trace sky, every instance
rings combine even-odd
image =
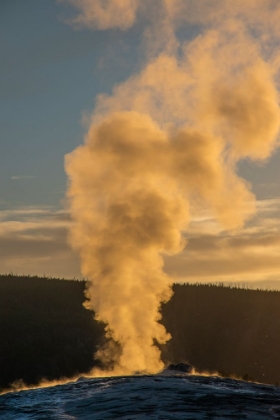
[[[3,0],[0,5],[0,26],[1,36],[0,99],[1,103],[0,126],[1,163],[0,192],[0,252],[1,273],[27,274],[71,278],[82,278],[86,275],[81,271],[79,253],[71,248],[68,237],[74,222],[66,198],[68,179],[65,169],[65,157],[81,144],[91,124],[91,116],[98,101],[98,94],[106,94],[125,102],[123,88],[116,92],[115,86],[126,81],[131,75],[143,72],[148,60],[143,39],[143,28],[146,24],[146,17],[140,16],[129,28],[116,24],[104,28],[85,20],[76,25],[68,21],[78,14],[68,1],[40,0]],[[188,242],[181,252],[165,254],[165,271],[177,282],[227,282],[280,289],[280,233],[280,151],[276,149],[262,161],[252,162],[246,155],[237,162],[237,174],[250,184],[249,188],[256,196],[256,212],[245,219],[244,225],[228,229],[217,220],[207,206],[197,206],[191,201],[191,217],[184,237]],[[199,33],[197,21],[186,21],[175,33],[180,41],[191,42]],[[275,35],[269,47],[277,49],[277,36]],[[103,106],[116,109],[115,104],[105,100]],[[236,200],[231,200],[230,205],[234,211]],[[149,55],[155,54],[149,45]],[[168,93],[169,100],[173,95],[172,91]],[[133,86],[140,87],[138,80]],[[258,44],[258,33],[254,38]]]
[[[0,87],[1,115],[1,171],[0,192],[1,218],[1,272],[59,276],[68,278],[81,277],[78,260],[71,252],[67,244],[67,234],[69,219],[63,204],[66,187],[66,177],[64,169],[64,156],[82,142],[84,132],[83,117],[92,111],[96,93],[110,91],[115,83],[124,79],[135,65],[133,43],[120,31],[103,32],[75,31],[62,21],[66,10],[53,0],[2,1],[0,5],[1,33],[1,50],[2,62],[0,71],[1,83]]]

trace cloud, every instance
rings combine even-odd
[[[186,247],[180,255],[165,258],[165,270],[179,282],[221,282],[244,283],[266,287],[269,282],[274,281],[273,286],[280,288],[280,282],[277,286],[277,281],[280,281],[280,265],[279,261],[280,243],[280,200],[276,199],[257,201],[257,213],[254,218],[247,223],[243,229],[229,233],[223,231],[208,218],[193,220],[186,235],[188,242]]]
[[[188,242],[183,252],[176,256],[165,256],[165,270],[177,282],[229,282],[235,283],[242,282],[257,287],[275,287],[280,289],[280,266],[279,262],[280,242],[279,232],[280,228],[280,199],[257,201],[257,213],[253,220],[249,221],[243,229],[230,235],[225,233],[215,219],[203,208],[192,217],[185,237]],[[55,276],[69,278],[82,278],[77,257],[70,248],[67,241],[68,231],[72,223],[68,212],[47,207],[25,207],[16,209],[0,211],[0,243],[1,251],[0,260],[2,273],[7,272]]]
[[[280,243],[280,199],[257,201],[257,213],[253,220],[249,221],[243,229],[230,235],[225,233],[221,227],[208,211],[202,209],[192,217],[185,237],[188,242],[184,250],[180,255],[172,256],[165,256],[165,270],[176,282],[217,282],[246,283],[251,287],[276,288],[280,290],[280,265],[279,261]],[[9,272],[70,278],[82,278],[77,257],[68,246],[67,237],[71,220],[68,212],[55,210],[49,207],[27,207],[11,210],[0,211],[0,243],[1,251],[0,260],[2,273]]]
[[[0,211],[0,242],[1,252],[0,256],[1,272],[6,273],[10,272],[22,274],[35,275],[45,275],[57,277],[74,278],[82,278],[77,258],[68,245],[67,238],[70,222],[70,218],[68,213],[60,210],[58,211],[49,207],[33,208],[35,207],[22,207],[24,208]]]

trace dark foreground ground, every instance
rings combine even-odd
[[[100,420],[113,419],[129,420],[138,419],[156,419],[169,420],[182,419],[186,420],[245,419],[255,420],[280,419],[280,388],[272,386],[252,384],[236,380],[213,377],[191,376],[165,376],[157,375],[153,376],[125,377],[96,379],[82,379],[74,383],[48,388],[12,393],[0,396],[0,419],[7,420],[29,420],[33,419],[48,420]]]

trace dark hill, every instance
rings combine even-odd
[[[219,371],[225,375],[229,373],[267,383],[280,382],[280,363],[278,355],[280,350],[280,292],[275,292],[200,285],[175,285],[173,299],[162,307],[163,323],[174,338],[163,348],[163,357],[166,363],[188,362],[201,370]],[[104,341],[104,325],[93,320],[91,312],[83,308],[85,282],[71,281],[32,277],[20,277],[9,275],[0,277],[0,387],[4,388],[15,380],[22,379],[29,384],[37,383],[41,378],[54,379],[88,371],[94,364],[93,355],[98,345]]]

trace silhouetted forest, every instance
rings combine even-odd
[[[21,378],[26,384],[36,384],[43,378],[50,380],[57,379],[61,377],[70,377],[78,373],[87,372],[93,365],[93,353],[104,336],[104,325],[93,320],[92,313],[82,306],[85,299],[83,292],[85,286],[84,282],[31,277],[0,276],[0,387],[5,388],[10,383]]]
[[[163,323],[172,336],[172,340],[161,349],[165,363],[187,361],[199,370],[218,371],[223,375],[236,375],[241,377],[267,383],[280,383],[280,292],[242,289],[210,285],[174,285],[174,294],[171,300],[162,307]],[[21,379],[28,384],[38,383],[42,378],[51,380],[86,372],[96,364],[93,355],[98,345],[104,342],[104,325],[93,320],[92,313],[83,307],[85,282],[60,280],[34,277],[21,277],[10,275],[2,275],[0,281],[0,388],[5,388],[14,381]]]
[[[223,376],[236,375],[245,379],[253,379],[260,382],[276,384],[280,381],[280,292],[274,291],[255,290],[209,285],[174,285],[174,294],[172,298],[162,309],[163,318],[162,322],[173,337],[163,348],[163,359],[178,362],[185,359],[199,370],[218,371]]]

